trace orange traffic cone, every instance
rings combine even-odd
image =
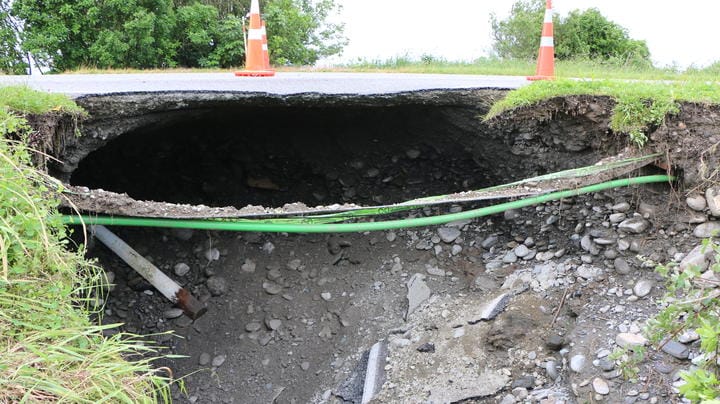
[[[552,9],[552,0],[546,0],[546,9],[544,19],[537,63],[536,75],[527,77],[528,80],[555,80],[554,69],[554,47]]]
[[[262,42],[262,46],[264,61],[264,68],[267,70],[271,70],[269,59],[269,54],[267,38],[267,34],[265,21],[263,20],[261,23]]]
[[[269,67],[269,60],[265,58],[268,50],[264,50],[263,31],[263,24],[260,15],[259,0],[252,0],[250,14],[250,27],[248,32],[246,48],[246,59],[245,70],[235,72],[235,76],[265,77],[270,76],[274,76],[275,72]]]

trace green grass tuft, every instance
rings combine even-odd
[[[539,81],[511,92],[502,100],[493,105],[485,119],[491,119],[505,111],[516,108],[529,106],[541,101],[561,96],[581,95],[606,96],[614,98],[616,102],[610,127],[614,132],[627,133],[634,142],[641,146],[647,141],[645,133],[650,127],[661,125],[667,115],[678,112],[679,102],[693,102],[713,104],[720,104],[720,83],[692,80],[684,82],[677,81],[669,82],[613,80],[581,80],[560,79],[552,81]]]
[[[40,114],[50,112],[57,112],[75,114],[84,114],[83,110],[67,97],[61,94],[36,91],[26,86],[9,86],[0,88],[0,106],[14,111],[21,114]]]
[[[46,400],[73,403],[116,402],[146,402],[169,401],[168,388],[170,378],[165,370],[153,370],[149,357],[157,356],[157,347],[148,344],[135,335],[117,334],[112,337],[103,337],[103,330],[109,327],[91,324],[90,315],[103,309],[95,304],[103,296],[103,276],[100,269],[84,259],[82,247],[76,253],[68,249],[67,229],[61,223],[57,210],[59,194],[56,181],[31,166],[32,153],[23,142],[32,132],[22,113],[40,114],[55,111],[74,114],[80,114],[80,108],[64,97],[32,91],[24,87],[0,88],[0,402],[33,402]]]

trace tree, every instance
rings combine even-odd
[[[340,54],[347,43],[347,38],[343,36],[344,24],[327,22],[328,17],[339,8],[333,0],[275,0],[270,3],[267,16],[269,27],[267,32],[274,34],[274,39],[270,39],[271,57],[275,63],[284,64],[309,65],[314,64],[319,58]],[[275,25],[270,25],[271,21]],[[273,50],[276,54],[272,55]],[[295,10],[294,14],[291,10]]]
[[[24,22],[22,33],[22,48],[36,56],[39,63],[60,71],[85,66],[110,67],[164,67],[173,65],[176,45],[171,35],[175,20],[172,0],[106,0],[101,2],[93,0],[49,0],[40,2],[33,0],[15,0],[12,13]]]
[[[650,63],[650,53],[645,41],[631,39],[626,29],[603,16],[599,10],[592,8],[584,11],[574,10],[565,19],[554,15],[555,56],[559,59],[596,59],[610,61]],[[492,47],[500,58],[533,59],[537,54],[545,9],[544,0],[520,0],[513,4],[509,18],[500,21],[495,14],[491,15],[491,24],[495,41]]]
[[[9,0],[0,0],[0,72],[8,74],[24,74],[29,64],[24,60],[24,56],[20,47],[19,35],[20,31],[18,23],[10,14],[11,5]]]
[[[491,14],[491,24],[494,40],[493,49],[500,58],[519,59],[531,59],[537,56],[538,49],[545,9],[545,2],[541,0],[519,0],[513,4],[510,15],[506,20],[499,20],[495,14]]]
[[[650,53],[645,41],[631,39],[626,29],[619,25],[606,19],[597,9],[593,8],[584,11],[574,10],[558,25],[557,36],[556,56],[560,59],[580,58],[610,60],[617,59],[624,62],[629,61],[637,61],[650,63]]]
[[[14,0],[11,13],[7,13],[11,0],[0,0],[0,49],[4,50],[0,58],[0,69],[18,72],[24,68],[22,52],[32,53],[41,65],[50,67],[54,71],[69,70],[84,66],[107,68],[159,68],[176,66],[197,67],[228,67],[241,65],[244,57],[243,19],[249,8],[250,0]],[[274,64],[312,64],[320,58],[341,52],[347,41],[342,34],[343,26],[329,22],[328,18],[338,7],[333,0],[267,0],[263,6],[268,27],[269,48]],[[11,33],[9,22],[20,21],[23,25]]]

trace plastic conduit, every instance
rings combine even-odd
[[[446,224],[455,221],[471,219],[499,213],[512,209],[517,209],[589,193],[593,193],[613,188],[652,183],[669,182],[673,180],[673,176],[663,175],[653,175],[615,180],[571,190],[559,191],[543,195],[535,196],[472,210],[461,212],[428,217],[371,222],[328,224],[268,223],[237,222],[201,219],[173,219],[155,218],[63,215],[61,219],[63,223],[74,225],[97,225],[148,227],[181,228],[227,231],[258,232],[313,233],[335,233],[377,231]]]

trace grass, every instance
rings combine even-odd
[[[367,60],[361,59],[351,63],[325,68],[315,69],[315,71],[385,72],[494,75],[530,76],[535,74],[536,65],[535,61],[515,60],[507,60],[489,57],[479,58],[472,62],[451,62],[431,56],[426,55],[417,60],[404,56],[400,56],[384,60]],[[716,80],[720,73],[720,62],[702,69],[691,67],[683,70],[677,67],[668,67],[660,68],[642,64],[626,63],[619,61],[603,62],[592,60],[557,60],[556,65],[556,76],[566,78],[619,79],[654,80]]]
[[[425,54],[418,60],[405,56],[399,56],[383,60],[375,60],[359,59],[353,62],[324,67],[302,66],[274,66],[278,72],[377,72],[410,73],[450,74],[526,76],[535,74],[536,61],[516,60],[506,60],[489,57],[480,58],[470,62],[453,62]],[[677,67],[658,68],[647,65],[641,65],[619,61],[603,62],[592,60],[558,60],[556,64],[556,76],[571,78],[659,80],[716,80],[720,75],[720,62],[702,69],[692,67],[683,70]],[[72,74],[121,74],[144,73],[161,73],[232,72],[243,68],[184,68],[162,69],[102,69],[88,66],[63,73]]]
[[[3,87],[0,92],[0,108],[7,110],[12,110],[22,114],[39,114],[53,111],[58,112],[76,115],[80,115],[84,114],[83,110],[72,101],[65,96],[61,94],[42,92],[35,91],[26,86],[11,86],[7,87]]]
[[[610,96],[616,100],[610,127],[613,131],[630,135],[631,139],[641,146],[646,142],[645,132],[653,126],[661,125],[667,114],[678,112],[679,102],[692,102],[712,104],[720,104],[720,83],[696,80],[664,82],[652,81],[602,80],[581,80],[559,79],[554,81],[539,81],[511,92],[502,100],[493,105],[485,119],[490,119],[508,110],[532,105],[540,101],[560,96],[579,95]]]
[[[68,231],[60,222],[60,216],[56,210],[59,196],[56,181],[31,166],[32,152],[23,142],[32,132],[22,114],[38,114],[53,111],[77,116],[83,112],[66,98],[33,91],[23,87],[0,88],[0,402],[28,402],[45,401],[77,403],[112,402],[153,402],[169,399],[168,390],[169,375],[161,370],[154,370],[145,355],[157,356],[157,348],[134,335],[118,333],[111,337],[103,337],[103,331],[111,327],[94,324],[89,320],[92,314],[101,314],[104,276],[101,270],[83,258],[83,247],[74,252],[69,247]]]

